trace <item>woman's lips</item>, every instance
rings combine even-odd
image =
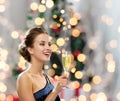
[[[49,53],[44,53],[45,56],[49,57],[51,55],[50,51]]]

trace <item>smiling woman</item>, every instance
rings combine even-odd
[[[60,101],[58,94],[61,90],[62,88],[68,84],[68,80],[67,75],[64,75],[60,76],[56,87],[53,86],[53,82],[52,78],[45,74],[43,70],[42,70],[44,62],[46,62],[50,60],[51,52],[52,54],[51,47],[50,48],[51,44],[50,36],[43,30],[45,29],[39,28],[31,28],[26,35],[24,42],[20,45],[19,52],[30,64],[30,67],[20,74],[17,80],[17,90],[20,100],[21,101]]]

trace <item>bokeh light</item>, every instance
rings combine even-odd
[[[101,77],[97,75],[95,76],[94,76],[92,81],[94,82],[92,83],[99,84],[101,81]]]
[[[85,83],[83,86],[83,90],[86,92],[89,92],[91,89],[91,85],[89,83]]]
[[[11,34],[11,36],[13,39],[17,39],[19,37],[19,33],[17,31],[13,31]]]
[[[78,22],[76,18],[74,17],[72,18],[70,18],[70,22],[71,26],[75,26]]]
[[[84,74],[80,71],[76,71],[75,73],[75,77],[78,79],[82,79],[83,75]]]
[[[56,44],[52,44],[51,46],[52,52],[56,52],[58,50],[58,46]]]
[[[0,5],[0,11],[1,13],[5,12],[6,7],[4,6],[6,5]]]
[[[77,29],[73,29],[72,32],[72,36],[77,37],[80,35],[80,31]]]
[[[5,2],[5,0],[0,0],[0,4],[4,4]]]
[[[6,97],[7,96],[3,93],[1,93],[0,96],[0,101],[5,101]]]
[[[6,98],[6,101],[13,101],[13,99],[14,99],[12,95],[8,95]]]
[[[31,10],[33,10],[34,11],[38,9],[38,3],[36,2],[32,2],[30,5]]]
[[[35,24],[38,25],[42,25],[44,23],[45,19],[43,18],[37,17],[35,20]]]
[[[58,46],[63,46],[65,44],[65,40],[62,38],[58,38],[56,42]]]
[[[80,53],[77,57],[78,61],[83,62],[86,60],[86,55],[81,53],[81,55]]]
[[[0,82],[0,92],[6,92],[7,88],[7,87],[4,83]]]
[[[46,7],[51,8],[54,6],[54,2],[51,0],[47,0],[46,3]]]
[[[45,5],[39,5],[38,9],[40,13],[41,12],[45,12],[46,10],[46,9]]]
[[[115,72],[115,61],[109,61],[107,65],[107,68],[108,72]]]
[[[80,83],[78,81],[74,81],[73,83],[72,81],[72,88],[74,88],[75,89],[80,87]]]
[[[87,99],[85,95],[81,95],[78,97],[78,101],[87,101]]]

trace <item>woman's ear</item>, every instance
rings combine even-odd
[[[33,49],[30,47],[27,48],[27,49],[30,54],[33,54]]]

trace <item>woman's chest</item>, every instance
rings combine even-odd
[[[32,87],[33,93],[34,93],[42,89],[46,86],[47,82],[45,78],[35,77],[31,77],[33,78],[32,81]]]

